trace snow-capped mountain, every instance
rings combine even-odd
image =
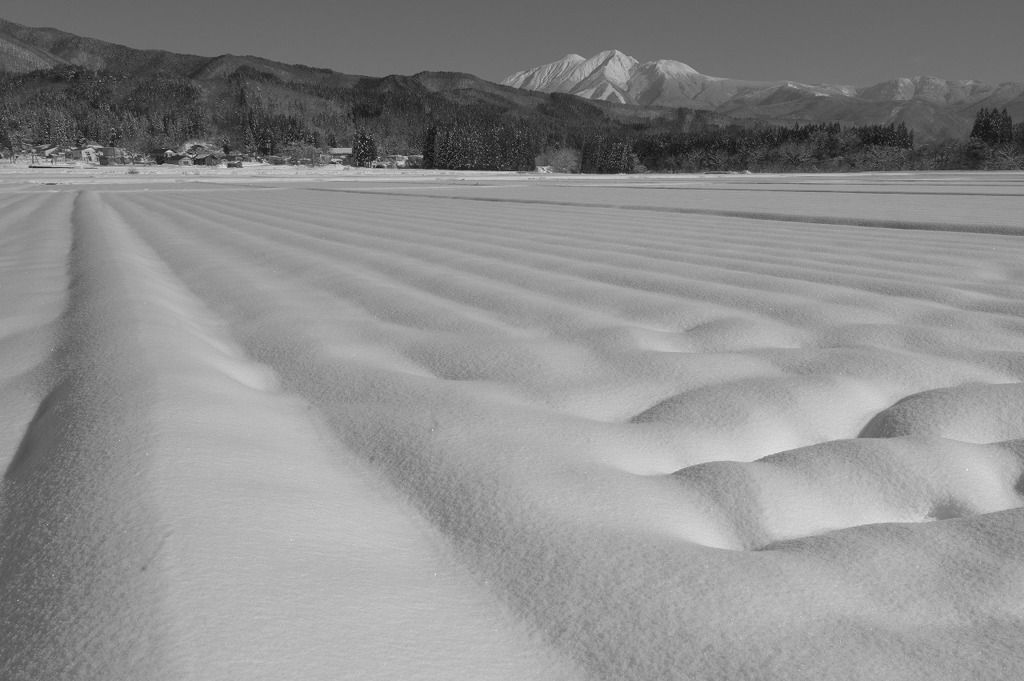
[[[904,121],[922,133],[924,138],[964,133],[977,108],[1006,107],[1017,120],[1024,115],[1024,83],[991,84],[973,80],[945,80],[932,77],[900,78],[865,87],[823,84],[805,84],[790,80],[756,81],[707,76],[681,62],[668,60],[641,62],[617,50],[609,50],[588,59],[572,53],[558,61],[514,74],[502,81],[503,85],[545,92],[559,92],[624,104],[706,109],[737,117],[818,122],[835,120],[855,124]]]
[[[716,108],[738,95],[788,88],[795,88],[815,94],[852,94],[853,89],[833,86],[810,86],[788,81],[766,82],[719,78],[703,75],[683,62],[662,60],[643,63],[617,50],[609,50],[587,59],[573,53],[555,62],[517,73],[501,81],[504,85],[546,92],[563,92],[590,98],[629,104],[668,106],[685,106],[697,108]]]

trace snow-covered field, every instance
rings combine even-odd
[[[1024,190],[1024,174],[908,174],[840,176],[586,177],[344,171],[147,169],[131,176],[123,169],[0,172],[0,679],[313,680],[1018,679],[1024,677]]]

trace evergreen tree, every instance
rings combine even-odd
[[[436,168],[435,153],[435,149],[438,130],[436,125],[431,125],[426,128],[422,145],[422,153],[423,159],[422,164],[423,168],[430,169]]]
[[[1004,107],[998,116],[995,127],[996,144],[1010,144],[1013,140],[1013,119]]]
[[[992,130],[992,122],[990,112],[985,108],[981,108],[977,113],[975,119],[970,135],[970,139],[979,141],[985,143],[991,138]]]
[[[996,146],[1011,143],[1013,139],[1013,123],[1012,118],[1005,108],[1001,112],[994,109],[990,110],[983,108],[978,111],[969,139],[979,141],[990,146]]]
[[[377,145],[373,135],[362,130],[356,132],[353,147],[353,159],[356,165],[362,167],[369,167],[377,158]]]
[[[1013,144],[1019,153],[1024,153],[1024,122],[1015,124],[1012,128]]]

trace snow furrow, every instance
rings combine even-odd
[[[609,197],[605,195],[592,203],[562,201],[555,199],[419,194],[396,192],[386,192],[395,196],[414,196],[440,200],[527,204],[550,206],[610,209],[614,210],[691,215],[707,215],[752,220],[805,224],[841,225],[892,229],[1024,236],[1024,228],[1018,224],[982,223],[970,219],[969,213],[957,211],[965,219],[956,222],[948,220],[932,221],[905,219],[889,219],[882,217],[865,217],[851,213],[838,215],[824,210],[794,213],[765,210],[738,210],[676,206],[657,206],[646,204],[606,203]],[[313,191],[328,191],[348,193],[372,193],[365,190],[317,188]]]
[[[578,269],[585,263],[620,267],[630,274],[640,270],[709,281],[725,281],[747,288],[751,284],[747,276],[760,278],[756,285],[763,288],[766,276],[791,287],[806,281],[816,298],[820,284],[877,291],[887,296],[894,289],[903,295],[938,296],[933,290],[944,282],[949,266],[948,249],[904,238],[892,239],[892,250],[866,259],[861,245],[855,250],[856,258],[836,260],[837,242],[848,236],[838,234],[829,247],[828,261],[816,262],[794,256],[793,251],[806,242],[810,227],[792,235],[781,256],[771,257],[770,252],[786,241],[775,231],[759,245],[758,258],[752,261],[749,234],[742,246],[723,252],[717,246],[725,238],[724,230],[706,231],[692,221],[672,225],[673,243],[686,240],[668,249],[664,243],[656,244],[657,250],[645,245],[630,253],[622,230],[623,216],[608,217],[599,213],[587,214],[589,225],[586,241],[594,246],[579,245],[579,233],[571,240],[537,246],[545,242],[543,235],[557,232],[560,226],[550,215],[544,217],[541,227],[533,227],[531,239],[507,236],[532,230],[523,224],[530,216],[518,215],[514,228],[505,223],[467,223],[467,228],[449,237],[451,218],[445,222],[444,233],[428,239],[423,236],[433,226],[418,224],[414,213],[392,208],[390,213],[376,218],[365,204],[358,206],[358,220],[346,221],[346,242],[352,242],[354,230],[370,235],[373,240],[393,239],[392,249],[412,249],[419,243],[427,247],[442,247],[508,262],[504,253],[515,253],[519,262],[531,251],[537,252],[529,264],[551,270]],[[1000,242],[1000,262],[993,262],[991,248],[979,251],[976,266],[980,272],[1011,268],[1024,257],[1024,250],[1011,239]],[[1018,289],[999,283],[998,274],[990,284],[975,285],[974,291],[1019,300]],[[599,216],[617,225],[618,234],[602,243],[593,221]],[[290,221],[283,214],[277,224],[294,224],[303,213],[318,217],[301,208],[289,210]],[[942,258],[927,269],[921,265],[929,248]],[[337,216],[321,212],[318,223],[328,225],[337,220]],[[337,230],[323,229],[321,238],[338,238]],[[900,255],[914,249],[914,262],[906,263],[907,257]],[[883,288],[875,280],[884,272],[886,283]],[[275,209],[268,204],[265,215],[274,215]],[[609,260],[609,248],[614,248],[614,261]],[[904,287],[893,287],[894,282],[907,282]],[[650,233],[651,225],[645,225],[644,233]]]
[[[181,640],[196,677],[274,679],[297,675],[307,679],[335,679],[339,669],[357,678],[392,676],[411,679],[503,679],[576,677],[572,667],[546,648],[538,635],[507,612],[506,606],[455,559],[445,537],[421,519],[416,509],[359,458],[315,411],[317,393],[290,390],[291,376],[282,370],[303,357],[301,346],[285,346],[283,354],[263,356],[227,321],[185,286],[193,277],[177,278],[172,250],[147,247],[155,236],[150,226],[121,218],[122,196],[105,197],[150,274],[162,287],[161,340],[147,344],[175,348],[156,368],[162,401],[153,417],[159,436],[161,492],[158,496],[164,516],[175,520],[174,609],[177,618],[194,626]],[[259,284],[239,279],[246,301],[260,301]],[[196,267],[214,263],[188,249]],[[437,621],[452,617],[450,627],[438,632]]]
[[[206,183],[139,178],[95,184],[91,192],[19,193],[0,217],[0,287],[15,286],[19,297],[0,301],[0,343],[19,352],[0,366],[0,399],[16,407],[3,427],[10,455],[0,493],[0,673],[4,678],[605,679],[967,680],[1019,678],[1024,564],[1024,333],[1020,239],[982,231],[1018,229],[1021,176],[951,176],[526,180],[470,187],[458,179],[354,185],[297,179],[287,188],[211,175]],[[952,225],[972,210],[974,232],[861,229],[842,222]],[[639,191],[655,183],[707,191]],[[801,220],[751,219],[781,213]]]
[[[147,570],[147,562],[159,553],[165,531],[149,496],[147,453],[153,439],[146,429],[145,403],[152,397],[152,382],[133,360],[141,351],[133,339],[134,315],[125,307],[127,279],[116,258],[95,194],[78,194],[71,212],[65,198],[59,204],[72,237],[67,259],[68,295],[59,323],[54,346],[46,363],[47,391],[6,470],[0,492],[0,630],[0,675],[7,679],[180,678],[181,668],[171,649],[176,636],[165,617],[165,584],[160,569]],[[53,225],[35,225],[43,233],[54,231]]]

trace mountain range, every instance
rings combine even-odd
[[[211,57],[132,48],[49,28],[33,28],[0,19],[0,72],[21,73],[68,64],[123,74],[139,80],[165,74],[199,83],[219,83],[240,72],[261,74],[277,83],[315,87],[371,89],[378,92],[431,93],[458,104],[481,103],[515,113],[532,113],[551,101],[551,93],[568,93],[585,99],[611,119],[626,122],[671,117],[677,107],[703,111],[704,121],[722,123],[760,121],[776,125],[837,121],[849,125],[904,123],[915,132],[918,143],[968,135],[975,115],[980,108],[1006,108],[1017,121],[1024,119],[1024,83],[991,84],[972,80],[946,80],[930,77],[900,78],[864,87],[822,84],[812,85],[791,81],[757,81],[707,76],[679,61],[661,60],[642,63],[614,49],[588,59],[573,53],[557,61],[513,74],[497,85],[467,73],[422,72],[411,76],[366,77],[300,65],[290,65],[253,56],[222,55]]]
[[[590,99],[642,106],[682,107],[709,110],[732,117],[780,122],[839,122],[856,125],[905,122],[923,140],[966,135],[979,108],[1005,108],[1017,121],[1024,117],[1024,83],[1014,82],[994,84],[973,80],[947,80],[926,76],[896,79],[864,87],[823,84],[805,84],[789,80],[757,81],[707,76],[679,61],[665,60],[642,62],[617,50],[608,50],[588,59],[572,53],[554,62],[516,73],[501,81],[505,85],[534,91],[567,93]]]
[[[98,71],[105,70],[135,79],[169,76],[188,79],[194,82],[215,84],[239,73],[258,74],[277,83],[382,92],[398,92],[415,95],[425,93],[437,94],[457,104],[484,103],[516,112],[528,112],[552,101],[547,94],[503,86],[466,73],[424,71],[411,76],[393,75],[379,78],[343,73],[329,69],[281,63],[255,56],[223,55],[211,57],[128,47],[51,28],[29,27],[0,18],[0,73],[18,74],[65,65],[75,65]],[[645,111],[633,106],[608,101],[594,100],[604,114],[619,121],[643,120],[665,116],[670,112]]]

